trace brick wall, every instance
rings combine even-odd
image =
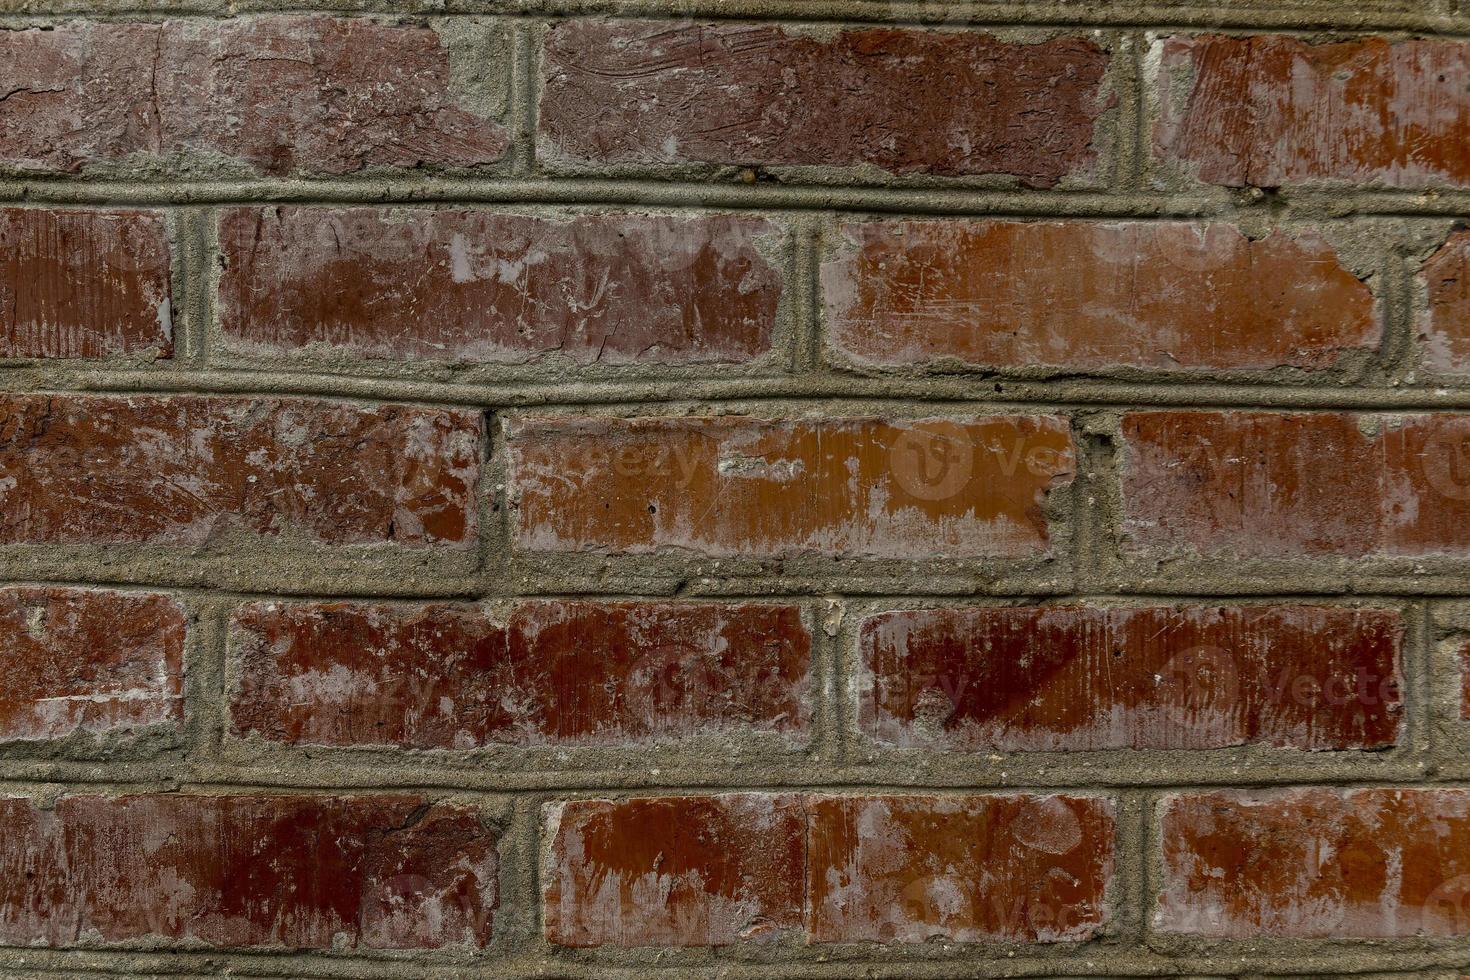
[[[1461,0],[929,3],[913,0],[305,0],[286,9],[265,0],[7,0],[0,21],[0,976],[947,978],[965,976],[1457,976],[1470,970],[1470,215],[1470,9]]]

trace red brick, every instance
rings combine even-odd
[[[1247,557],[1457,555],[1470,554],[1470,418],[1455,415],[1357,416],[1336,413],[1286,414],[1252,412],[1147,412],[1124,417],[1123,505],[1126,546],[1134,550],[1162,551],[1192,549],[1205,553]]]
[[[65,796],[48,810],[25,798],[0,798],[0,937],[9,944],[64,946],[95,940],[111,943],[148,937],[226,947],[264,946],[327,949],[344,939],[350,947],[415,948],[487,943],[497,899],[498,861],[494,837],[471,808],[429,802],[418,796],[205,796],[162,794],[124,797]]]
[[[772,421],[741,417],[641,419],[578,418],[517,420],[509,428],[512,486],[518,496],[517,547],[534,551],[603,550],[628,554],[679,548],[709,555],[778,556],[812,553],[848,557],[1031,557],[1047,552],[1049,529],[1042,505],[1049,488],[1072,481],[1075,454],[1066,420],[1049,415],[886,421],[867,418]]]
[[[393,744],[415,748],[468,748],[501,742],[521,745],[622,743],[631,740],[759,730],[799,735],[806,730],[811,641],[797,607],[764,604],[602,603],[550,600],[519,602],[501,619],[485,608],[438,604],[414,607],[341,603],[247,605],[234,615],[234,645],[242,678],[231,702],[234,729],[281,741],[335,745]]]
[[[818,942],[922,943],[934,940],[1033,942],[1080,941],[1096,935],[1109,918],[1104,897],[1113,868],[1113,809],[1107,801],[1086,796],[937,796],[815,797],[810,804],[808,881],[811,937]]]
[[[521,363],[555,352],[583,364],[745,362],[769,351],[783,287],[780,273],[757,247],[760,240],[779,241],[780,231],[765,219],[719,215],[684,218],[623,215],[581,215],[558,219],[462,210],[407,210],[278,207],[225,210],[219,221],[219,239],[227,261],[220,288],[222,327],[228,347],[241,352],[292,352],[315,344],[365,358]]]
[[[1459,231],[1449,237],[1448,241],[1423,266],[1420,277],[1427,291],[1427,308],[1421,312],[1419,323],[1422,363],[1427,367],[1438,372],[1464,374],[1470,373],[1470,231]]]
[[[89,358],[150,353],[167,359],[172,353],[170,250],[163,218],[159,212],[0,208],[0,358]]]
[[[1104,898],[1113,867],[1113,810],[1106,800],[1059,796],[858,797],[734,794],[717,796],[572,801],[547,808],[547,832],[551,842],[544,870],[544,921],[548,940],[563,946],[716,946],[754,939],[772,939],[803,926],[812,942],[1039,941],[1070,941],[1090,938],[1108,921]]]
[[[1015,43],[978,33],[880,29],[844,30],[826,39],[766,25],[580,20],[555,24],[547,38],[539,131],[555,152],[575,159],[615,163],[672,164],[876,166],[895,173],[1012,174],[1028,184],[1049,187],[1068,175],[1090,174],[1096,161],[1095,125],[1110,100],[1101,91],[1109,56],[1091,39],[1070,35],[1036,43]]]
[[[0,105],[0,162],[21,170],[75,172],[91,165],[137,159],[216,161],[270,175],[301,173],[342,174],[373,167],[478,166],[499,161],[509,143],[504,129],[472,108],[473,97],[454,82],[448,48],[432,29],[353,18],[265,16],[228,20],[181,20],[159,24],[79,22],[0,33],[0,54],[12,78],[25,80]],[[473,58],[493,61],[494,51],[480,50]]]
[[[331,544],[470,545],[476,533],[475,491],[480,459],[481,420],[478,414],[398,406],[361,407],[315,401],[210,397],[109,397],[13,395],[0,398],[0,544],[152,542],[198,546],[219,532],[236,529],[267,537],[286,535]]]
[[[1263,793],[1225,791],[1170,797],[1162,807],[1163,887],[1155,914],[1155,925],[1168,932],[1227,938],[1285,937],[1326,938],[1470,935],[1470,794],[1462,790],[1306,788]]]
[[[182,681],[187,614],[172,598],[155,594],[55,587],[0,589],[0,739],[38,740],[62,737],[76,731],[105,732],[178,724],[183,718]]]
[[[1460,706],[1459,715],[1462,720],[1470,720],[1470,643],[1466,643],[1459,649],[1458,660],[1461,681],[1460,686]]]
[[[945,358],[994,367],[1216,369],[1325,368],[1345,351],[1377,348],[1381,330],[1369,288],[1341,266],[1332,248],[1314,231],[1279,231],[1252,241],[1230,225],[1177,222],[1124,223],[967,221],[854,222],[841,227],[846,247],[821,270],[830,342],[841,354],[862,364],[918,364]]]
[[[1210,607],[1182,608],[1109,608],[1085,607],[943,609],[888,612],[865,620],[859,632],[865,675],[859,701],[860,721],[868,735],[889,744],[1001,751],[1128,749],[1206,749],[1254,743],[1311,750],[1384,748],[1397,743],[1401,718],[1399,656],[1404,624],[1392,610],[1299,606]]]
[[[549,807],[546,816],[550,847],[543,872],[544,924],[547,939],[561,946],[720,946],[751,939],[769,939],[801,926],[804,912],[805,816],[800,796],[732,793],[728,795],[621,800],[577,800]]]
[[[1470,69],[1470,44],[1448,40],[1411,40],[1394,43],[1376,37],[1316,45],[1285,35],[1246,37],[1207,35],[1169,38],[1159,44],[1160,117],[1153,134],[1157,154],[1188,165],[1202,181],[1229,186],[1274,186],[1325,181],[1368,183],[1401,188],[1470,185],[1470,90],[1462,83]]]

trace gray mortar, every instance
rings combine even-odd
[[[932,3],[902,0],[0,0],[0,27],[44,26],[80,14],[147,19],[292,9],[433,16],[466,105],[506,121],[513,145],[503,163],[479,173],[381,171],[328,180],[265,180],[227,159],[133,160],[67,179],[13,173],[0,178],[0,200],[21,204],[163,205],[175,254],[173,361],[9,363],[0,368],[5,391],[263,393],[477,408],[488,416],[478,549],[340,548],[226,533],[198,548],[86,546],[0,548],[6,582],[112,585],[180,594],[190,614],[184,729],[0,745],[0,791],[53,799],[65,792],[367,791],[391,786],[475,805],[501,833],[501,901],[491,947],[408,953],[179,950],[145,942],[104,949],[0,949],[0,977],[100,976],[698,978],[1207,977],[1454,977],[1470,964],[1470,940],[1203,942],[1156,935],[1147,925],[1159,871],[1149,858],[1159,801],[1167,791],[1207,785],[1470,785],[1470,724],[1458,720],[1458,643],[1470,638],[1470,559],[1273,563],[1189,556],[1150,561],[1118,553],[1117,416],[1129,406],[1470,412],[1470,378],[1432,378],[1416,368],[1413,310],[1418,265],[1470,209],[1470,190],[1419,192],[1293,188],[1271,193],[1193,187],[1149,164],[1148,32],[1281,30],[1323,41],[1361,31],[1470,37],[1470,4],[1443,0],[1292,0],[1203,4],[1172,2]],[[793,229],[777,354],[749,367],[576,368],[551,358],[520,366],[389,365],[335,358],[234,362],[220,348],[213,307],[213,209],[233,203],[288,202],[474,206],[553,216],[584,208],[677,214],[691,208],[761,212]],[[1119,835],[1113,921],[1101,939],[1074,947],[930,944],[912,947],[807,946],[797,938],[721,950],[554,950],[540,937],[541,810],[555,800],[739,788],[959,793],[1059,788],[1117,800]],[[728,596],[797,602],[814,633],[810,743],[727,732],[627,749],[498,746],[464,753],[286,747],[228,734],[224,702],[232,680],[227,621],[234,605],[265,596],[480,600],[590,593],[613,596]],[[1097,174],[1048,191],[1018,189],[1008,178],[897,178],[869,168],[598,168],[590,178],[565,179],[534,160],[538,39],[555,16],[602,15],[778,18],[803,31],[894,21],[1039,39],[1066,29],[1097,30],[1117,59],[1107,79],[1116,95]],[[912,371],[854,370],[830,360],[821,339],[815,274],[833,225],[846,217],[946,215],[1105,219],[1207,218],[1235,221],[1255,234],[1277,222],[1323,229],[1353,273],[1370,281],[1387,317],[1384,352],[1309,374],[1282,369],[1213,376],[1123,369],[1080,377],[1033,369],[994,371],[953,364]],[[1257,602],[1279,597],[1402,608],[1408,620],[1405,740],[1391,752],[1309,753],[1247,747],[1205,752],[963,753],[875,747],[854,725],[850,691],[857,623],[877,609],[1060,601],[1063,597],[1132,604],[1210,601]],[[1056,556],[1043,562],[844,561],[807,555],[777,560],[512,554],[502,419],[533,414],[961,415],[1060,411],[1072,417],[1080,456],[1075,483],[1048,496]]]

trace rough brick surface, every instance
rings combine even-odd
[[[745,362],[770,350],[783,283],[768,254],[780,240],[780,230],[761,218],[718,216],[687,218],[591,215],[555,219],[485,212],[306,208],[229,209],[220,218],[219,235],[226,263],[221,286],[222,324],[227,344],[236,351],[291,352],[314,344],[364,358],[521,363],[555,351],[579,363],[635,363]]]
[[[822,276],[830,343],[842,356],[864,364],[918,364],[948,358],[985,366],[1009,367],[1210,369],[1323,368],[1345,351],[1374,349],[1381,333],[1370,290],[1342,267],[1331,247],[1316,233],[1280,231],[1253,241],[1229,225],[1174,222],[1141,223],[906,221],[845,224],[837,256],[823,265]]]
[[[556,24],[546,42],[540,130],[545,142],[565,157],[606,163],[849,166],[867,163],[895,173],[1008,174],[1036,186],[1050,186],[1069,175],[1090,173],[1097,159],[1096,124],[1109,99],[1101,92],[1110,57],[1091,39],[1064,36],[1037,43],[1016,43],[977,33],[885,29],[845,30],[826,38],[770,26],[582,20]]]
[[[863,730],[884,743],[998,751],[1126,749],[1205,749],[1253,743],[1307,749],[1384,748],[1397,742],[1402,712],[1399,654],[1404,626],[1400,616],[1390,610],[1300,606],[1212,607],[1178,608],[1004,608],[895,611],[871,617],[862,624],[860,646],[865,674],[857,703]]]
[[[170,249],[162,215],[152,211],[106,211],[0,208],[0,358],[89,358],[148,353],[167,358],[172,352]]]
[[[12,943],[64,946],[92,940],[112,943],[148,937],[218,946],[328,948],[341,941],[350,947],[389,949],[484,944],[489,941],[498,892],[496,836],[470,807],[428,803],[417,796],[203,796],[163,794],[112,798],[92,795],[66,796],[46,810],[28,798],[0,797],[0,815],[7,832],[0,840],[0,939]]]
[[[732,794],[716,796],[574,801],[548,807],[546,818],[549,850],[543,874],[545,934],[550,942],[565,946],[727,945],[743,940],[774,938],[803,924],[806,824],[802,800],[794,795]]]
[[[1470,792],[1450,789],[1301,789],[1266,793],[1218,792],[1172,796],[1161,808],[1164,880],[1154,917],[1164,931],[1219,937],[1389,937],[1470,935]]]
[[[1450,236],[1446,243],[1425,262],[1420,277],[1427,293],[1427,308],[1421,312],[1419,323],[1422,362],[1430,369],[1444,373],[1470,374],[1470,232],[1460,231]]]
[[[510,427],[513,484],[519,501],[516,545],[532,551],[604,550],[634,554],[677,548],[712,555],[788,555],[804,553],[856,557],[1033,556],[1047,551],[1049,522],[1042,508],[1048,490],[1072,480],[1075,456],[1065,420],[1050,416],[999,416],[995,417],[898,421],[835,419],[782,422],[741,418],[517,421]]]
[[[0,543],[64,543],[151,542],[197,545],[226,530],[240,530],[264,537],[295,537],[328,544],[468,545],[476,534],[475,490],[480,460],[480,420],[475,414],[403,407],[356,407],[312,401],[153,396],[128,398],[13,395],[0,399]]]
[[[161,24],[72,22],[54,28],[0,31],[0,49],[13,81],[0,104],[0,164],[26,171],[77,171],[91,165],[145,158],[216,163],[266,174],[314,173],[341,174],[372,167],[479,166],[499,161],[509,142],[503,128],[476,109],[474,95],[457,85],[447,43],[428,27],[387,24],[364,19],[279,16],[216,21],[173,20]],[[494,58],[498,52],[482,50],[475,58]]]
[[[231,706],[234,729],[284,741],[338,745],[394,744],[417,748],[468,748],[490,744],[608,744],[727,731],[772,731],[798,735],[806,729],[811,640],[794,606],[755,604],[590,603],[552,600],[519,603],[502,618],[485,609],[444,605],[405,607],[340,603],[287,605],[261,602],[244,607],[233,617],[241,677]]]
[[[177,725],[183,718],[183,658],[188,618],[181,606],[167,595],[70,588],[4,588],[0,590],[0,740],[60,738],[78,730],[98,733],[137,730],[157,725]]]
[[[1112,873],[1114,821],[1111,804],[1100,798],[1022,795],[950,797],[923,796],[817,797],[810,804],[808,881],[811,937],[818,942],[922,943],[934,940],[1034,942],[1078,941],[1093,937],[1109,919],[1104,896]]]
[[[1248,412],[1147,412],[1127,415],[1123,422],[1125,466],[1122,474],[1125,546],[1142,551],[1188,550],[1256,557],[1338,556],[1465,554],[1470,551],[1470,420],[1458,415],[1356,416],[1335,413],[1291,414]]]
[[[1470,64],[1470,44],[1448,40],[1391,41],[1376,37],[1320,45],[1281,35],[1247,37],[1206,35],[1169,38],[1159,43],[1160,117],[1154,131],[1155,150],[1163,159],[1182,162],[1206,182],[1223,185],[1272,187],[1309,182],[1352,182],[1406,188],[1470,185],[1470,92],[1462,83]]]
[[[1086,940],[1106,923],[1105,893],[1113,866],[1112,804],[1097,798],[1053,796],[822,796],[731,794],[712,796],[576,801],[548,806],[545,819],[551,843],[544,870],[544,918],[549,941],[566,946],[714,946],[776,938],[803,927],[810,942],[922,943],[930,940],[1044,942]]]
[[[1459,697],[1459,708],[1458,712],[1460,720],[1470,720],[1470,643],[1466,643],[1459,649],[1457,658],[1460,674]]]

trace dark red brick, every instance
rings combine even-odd
[[[0,544],[152,542],[198,546],[216,533],[235,528],[266,537],[288,535],[330,544],[470,545],[477,534],[475,492],[480,460],[481,418],[475,413],[397,406],[361,407],[317,401],[183,396],[96,397],[60,395],[13,395],[0,398]]]
[[[228,347],[247,354],[293,352],[316,345],[362,358],[521,363],[555,352],[583,364],[747,362],[769,351],[783,288],[781,274],[758,246],[763,239],[778,248],[781,231],[763,218],[718,215],[684,218],[619,215],[581,215],[555,219],[467,210],[408,210],[279,207],[230,209],[221,214],[218,231],[225,263],[220,290],[222,327]]]
[[[123,797],[65,796],[45,810],[26,798],[0,798],[0,938],[8,944],[66,946],[97,940],[108,943],[152,937],[224,947],[332,948],[343,940],[348,947],[392,949],[486,944],[498,895],[496,836],[470,807],[431,803],[418,796],[209,796],[161,794]]]
[[[1254,743],[1311,750],[1384,748],[1397,743],[1402,711],[1399,657],[1404,627],[1400,615],[1392,610],[1311,606],[1189,607],[1185,608],[1050,607],[907,610],[872,616],[862,624],[859,641],[865,670],[859,703],[860,720],[867,733],[886,743],[1001,751],[1128,749],[1206,749]]]
[[[1070,430],[1062,417],[1014,415],[890,421],[867,418],[837,418],[772,421],[741,417],[613,419],[579,418],[519,420],[509,426],[512,486],[518,500],[516,546],[527,551],[605,551],[636,554],[675,549],[720,556],[778,556],[811,553],[847,557],[1028,557],[1046,553],[1050,527],[1042,505],[1049,489],[1071,482],[1075,464]]]
[[[151,353],[164,359],[172,355],[172,334],[169,244],[162,214],[150,211],[102,211],[32,208],[0,208],[0,358],[94,358]]]
[[[1460,672],[1460,697],[1459,716],[1461,720],[1470,720],[1470,643],[1466,643],[1460,649],[1458,655],[1458,664]]]
[[[1454,415],[1356,416],[1336,413],[1284,414],[1257,412],[1145,412],[1124,417],[1123,494],[1125,545],[1135,551],[1195,550],[1202,553],[1249,557],[1447,555],[1470,554],[1470,418]]]
[[[867,797],[736,794],[715,796],[573,801],[546,808],[550,846],[544,870],[544,921],[548,940],[563,946],[721,946],[745,940],[772,939],[803,926],[810,942],[922,943],[929,940],[1039,942],[1086,940],[1109,920],[1104,898],[1113,866],[1113,809],[1104,799],[1057,796],[893,796]]]
[[[817,942],[925,943],[937,940],[1029,942],[1083,941],[1097,934],[1109,919],[1105,893],[1113,870],[1114,809],[1108,801],[1091,797],[986,795],[982,796],[818,796],[810,801],[808,880],[811,938]]]
[[[1069,35],[1035,43],[1008,42],[986,34],[881,28],[841,31],[825,38],[761,24],[671,24],[659,21],[574,20],[554,25],[545,44],[540,133],[555,152],[574,159],[612,163],[675,164],[876,166],[895,173],[1012,174],[1028,184],[1049,187],[1068,175],[1090,175],[1097,158],[1095,124],[1110,100],[1101,92],[1110,57],[1091,39]]]
[[[799,796],[752,794],[619,800],[578,800],[548,807],[546,817],[550,845],[543,873],[544,923],[546,939],[561,946],[724,946],[744,940],[771,939],[803,925],[806,815]]]
[[[1353,789],[1307,788],[1258,793],[1225,791],[1172,796],[1162,806],[1163,887],[1155,914],[1155,925],[1164,931],[1212,937],[1375,938],[1470,935],[1470,793],[1458,789]]]
[[[54,27],[0,31],[0,57],[14,82],[0,106],[0,164],[27,171],[77,172],[90,165],[148,159],[164,162],[194,159],[272,175],[300,173],[342,174],[375,167],[475,167],[499,161],[509,142],[504,128],[474,107],[477,98],[456,81],[447,44],[429,27],[381,23],[363,18],[262,16],[223,20],[180,20],[161,23],[69,22]],[[469,54],[478,72],[495,76],[493,44]]]
[[[167,595],[54,587],[0,589],[0,739],[40,740],[62,737],[79,730],[99,733],[178,724],[183,718],[183,658],[188,618],[181,606]]]
[[[520,745],[616,743],[726,731],[775,731],[795,736],[806,732],[811,640],[796,606],[749,604],[600,602],[524,601],[505,611],[441,604],[412,607],[342,603],[297,604],[255,603],[236,611],[233,642],[241,676],[231,704],[234,729],[281,741],[336,745],[392,744],[416,748],[470,748],[500,742]]]
[[[1403,188],[1470,185],[1470,90],[1463,82],[1470,68],[1470,45],[1462,41],[1427,39],[1392,42],[1379,36],[1316,45],[1284,34],[1254,37],[1203,35],[1159,41],[1159,119],[1153,132],[1156,151],[1163,159],[1183,162],[1205,182],[1222,185],[1271,187],[1314,182],[1349,182]]]
[[[853,222],[842,227],[844,246],[821,269],[830,342],[845,357],[864,364],[920,364],[945,358],[994,367],[1213,369],[1325,368],[1346,351],[1376,349],[1381,331],[1370,289],[1341,266],[1332,248],[1316,232],[1279,230],[1254,241],[1225,224],[962,221]]]
[[[1419,324],[1422,364],[1434,371],[1459,374],[1470,373],[1470,231],[1461,231],[1451,235],[1444,245],[1424,264],[1420,277],[1427,292],[1427,307],[1420,313]]]

